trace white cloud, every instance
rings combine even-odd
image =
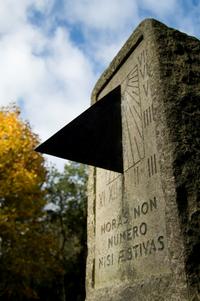
[[[200,2],[198,1],[197,0],[195,5],[195,1],[192,1],[188,4],[187,2],[187,6],[178,7],[177,12],[176,10],[175,26],[180,30],[190,35],[193,35],[200,38],[199,28],[200,26]]]
[[[120,0],[104,0],[100,1],[96,0],[91,1],[89,0],[65,0],[65,7],[64,16],[72,26],[79,24],[81,27],[86,41],[84,45],[84,50],[90,57],[92,62],[100,66],[100,68],[105,68],[120,49],[123,43],[140,21],[137,1],[127,0],[122,1]]]
[[[34,129],[40,136],[44,140],[72,119],[89,105],[90,101],[90,95],[94,78],[91,65],[87,59],[79,49],[74,45],[70,39],[67,29],[61,28],[57,28],[52,36],[46,36],[44,32],[39,28],[28,23],[25,17],[31,1],[26,5],[22,0],[21,11],[17,7],[14,15],[13,24],[6,27],[6,20],[1,28],[4,33],[0,39],[0,105],[4,105],[14,101],[23,100],[23,111],[25,116],[32,124]],[[9,9],[12,4],[11,1],[5,1],[7,5],[0,5],[0,20],[1,18],[1,12],[7,15]],[[37,8],[44,9],[42,1],[37,1]]]
[[[93,45],[93,46],[95,50],[95,59],[100,62],[101,62],[102,65],[107,66],[108,66],[113,57],[116,56],[116,55],[122,46],[123,42],[123,38],[121,35],[120,40],[116,39],[116,41],[112,41],[105,43],[99,43],[99,45]]]
[[[34,1],[32,0],[32,5],[37,9],[40,11],[48,13],[49,12],[50,12],[53,7],[54,3],[54,0],[34,0]]]
[[[41,78],[44,74],[44,65],[42,61],[38,59],[32,54],[31,47],[29,39],[32,34],[32,29],[22,27],[20,31],[4,36],[0,41],[0,78],[1,82],[0,93],[0,104],[11,101],[16,101],[18,98],[23,97],[36,89],[37,82],[39,82]]]
[[[3,0],[5,1],[0,1],[0,33],[2,34],[6,33],[7,34],[11,31],[15,31],[22,26],[20,25],[26,21],[26,10],[31,1],[29,0],[20,0],[20,4],[19,1],[11,0]]]
[[[138,15],[137,1],[127,0],[109,0],[111,1],[104,0],[98,1],[100,0],[78,0],[74,1],[72,0],[68,0],[64,3],[66,3],[66,10],[65,12],[67,17],[71,19],[72,22],[80,22],[89,27],[94,29],[116,30],[120,29],[120,28],[125,26],[127,22],[130,18],[133,18]]]
[[[149,11],[152,13],[157,15],[161,18],[171,14],[175,12],[177,7],[177,0],[159,0],[161,1],[155,0],[138,0],[138,4],[141,8]]]
[[[37,83],[37,92],[30,96],[32,100],[27,102],[27,113],[32,115],[32,119],[37,126],[41,127],[41,123],[43,126],[42,137],[47,136],[52,130],[56,130],[70,120],[88,105],[89,107],[90,97],[90,93],[93,80],[93,75],[90,64],[78,48],[75,47],[70,41],[66,30],[62,29],[58,29],[55,34],[56,35],[47,41],[47,45],[51,55],[44,58],[45,68],[45,74],[41,81]],[[44,110],[40,110],[41,104],[44,108]],[[46,135],[44,135],[45,127],[46,129]],[[36,110],[35,114],[31,113]]]

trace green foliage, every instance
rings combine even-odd
[[[22,121],[18,107],[14,106],[0,109],[0,230],[0,301],[30,301],[34,300],[51,301],[81,301],[85,299],[85,279],[86,243],[86,189],[87,173],[84,165],[73,163],[67,163],[63,173],[59,173],[54,167],[50,171],[46,170],[43,157],[33,150],[38,143],[38,137],[32,132],[28,123]]]
[[[63,279],[63,300],[67,300],[80,301],[85,299],[85,267],[87,247],[86,246],[86,189],[87,175],[86,166],[72,162],[65,165],[64,173],[60,173],[53,168],[49,176],[48,187],[48,203],[54,205],[54,210],[49,210],[49,219],[53,228],[60,240],[60,259],[64,268],[65,272]]]
[[[45,225],[45,218],[46,214],[43,208],[46,203],[43,185],[46,179],[46,171],[42,156],[34,152],[34,147],[38,144],[38,140],[37,136],[33,134],[28,123],[24,123],[20,118],[20,114],[18,108],[14,107],[2,108],[0,112],[0,218],[0,300],[33,300],[38,298],[38,287],[44,283],[50,283],[55,276],[64,273],[55,255],[58,254],[57,239],[53,232],[48,229]]]

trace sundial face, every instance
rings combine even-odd
[[[123,166],[124,170],[123,174],[97,168],[96,172],[95,189],[96,198],[95,203],[95,283],[96,287],[102,287],[115,282],[127,281],[130,279],[137,281],[151,275],[168,272],[166,265],[167,257],[167,248],[165,224],[165,205],[162,187],[160,177],[160,171],[156,139],[156,132],[153,105],[153,93],[151,89],[151,68],[148,58],[148,48],[142,42],[130,56],[121,68],[113,77],[101,93],[100,98],[105,95],[117,85],[121,86],[122,139],[123,151]]]

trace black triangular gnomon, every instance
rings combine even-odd
[[[123,173],[122,135],[121,108],[121,90],[119,86],[113,90],[101,99],[67,125],[43,143],[36,148],[36,151],[82,163],[99,167],[118,172]]]

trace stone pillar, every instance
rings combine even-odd
[[[117,86],[121,86],[123,160],[124,166],[124,173],[122,174],[98,168],[90,168],[90,174],[88,186],[88,250],[86,286],[87,292],[87,301],[152,301],[156,300],[175,301],[195,301],[200,300],[198,295],[199,275],[199,231],[198,227],[199,219],[199,179],[200,145],[199,141],[200,77],[200,43],[197,39],[170,28],[152,19],[147,19],[140,24],[97,82],[92,94],[92,103],[96,102]]]

